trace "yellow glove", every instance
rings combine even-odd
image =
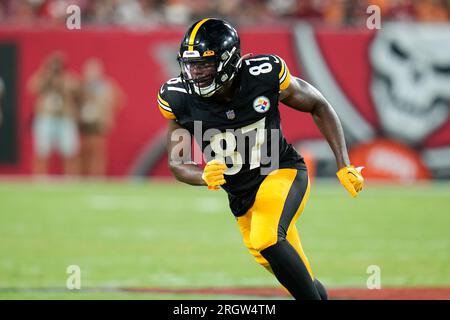
[[[352,197],[356,197],[363,188],[364,184],[364,179],[361,172],[364,167],[359,167],[355,168],[355,167],[351,165],[340,169],[336,174],[342,185],[345,187]]]
[[[219,186],[224,184],[226,182],[224,177],[224,173],[227,167],[224,163],[215,159],[208,162],[205,167],[202,175],[202,179],[206,182],[209,190],[219,190],[220,188]]]

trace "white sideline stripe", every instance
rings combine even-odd
[[[126,208],[129,210],[151,210],[154,205],[154,199],[144,196],[135,196],[99,195],[89,195],[85,197],[85,203],[95,209],[102,210],[106,210]],[[194,213],[202,213],[213,214],[227,212],[229,211],[226,201],[227,200],[210,198],[203,198],[199,199],[191,199],[190,204],[192,204]],[[181,201],[167,203],[164,207],[176,211],[185,209],[186,204]]]
[[[209,198],[204,198],[200,199],[195,199],[195,201],[193,201],[195,210],[197,210],[202,213],[213,214],[219,213],[221,214],[225,211],[231,214],[231,213],[227,206],[224,206],[224,202],[219,199]]]
[[[122,208],[126,208],[129,210],[150,210],[154,204],[150,198],[142,196],[128,196],[106,195],[89,195],[85,197],[85,203],[89,206],[94,209],[101,210],[108,210]]]

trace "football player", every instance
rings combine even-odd
[[[318,90],[303,80],[291,75],[287,66],[281,57],[275,55],[241,56],[240,40],[236,30],[224,20],[207,18],[194,23],[187,31],[182,41],[178,55],[181,74],[163,84],[158,94],[157,101],[161,114],[169,120],[168,139],[169,166],[173,174],[178,180],[192,185],[206,186],[213,191],[222,188],[227,192],[231,210],[236,218],[244,243],[257,262],[273,273],[280,283],[297,299],[327,299],[326,289],[314,276],[307,258],[303,251],[295,223],[303,211],[309,196],[310,185],[304,160],[286,140],[281,131],[279,101],[296,110],[310,113],[334,153],[338,168],[337,177],[353,198],[362,190],[364,181],[359,168],[355,168],[349,161],[342,128],[336,113]],[[195,138],[202,151],[207,163],[203,169],[191,159],[191,135]]]

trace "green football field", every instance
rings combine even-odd
[[[243,246],[235,220],[229,211],[224,191],[214,192],[173,182],[53,182],[9,181],[3,180],[0,184],[0,299],[218,299],[255,298],[251,296],[217,295],[213,293],[177,293],[173,291],[152,292],[153,289],[234,288],[274,288],[279,286],[274,278],[255,262]],[[316,276],[329,288],[366,288],[367,268],[372,265],[380,266],[382,287],[450,287],[450,184],[396,185],[369,185],[357,199],[351,199],[337,181],[313,183],[311,197],[303,214],[297,223],[304,248]],[[67,268],[72,265],[79,266],[81,273],[81,289],[71,291],[66,288]],[[146,292],[132,292],[137,288],[152,289]]]

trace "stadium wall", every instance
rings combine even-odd
[[[426,42],[430,46],[442,46],[442,40],[435,36],[441,32],[418,25],[420,36],[408,41],[411,30],[394,24],[390,30],[377,32],[358,29],[341,29],[313,28],[308,25],[300,24],[294,27],[256,28],[240,28],[243,53],[274,53],[284,58],[292,73],[309,81],[319,88],[336,109],[343,123],[353,162],[367,166],[366,175],[376,178],[407,180],[450,177],[450,122],[448,118],[448,106],[450,95],[438,84],[450,80],[450,74],[436,71],[437,62],[443,68],[450,66],[450,62],[436,55],[425,58],[417,53]],[[0,157],[0,175],[29,175],[32,171],[33,150],[31,129],[35,97],[29,92],[27,84],[31,76],[48,56],[57,51],[65,54],[68,70],[80,75],[83,63],[92,56],[103,60],[106,75],[114,80],[125,94],[124,105],[117,115],[116,124],[108,136],[108,176],[140,175],[169,176],[164,146],[165,120],[160,116],[156,102],[156,95],[162,82],[178,75],[176,53],[183,31],[179,29],[130,30],[122,29],[43,30],[10,28],[3,27],[0,31],[0,58],[4,55],[2,48],[14,48],[16,53],[14,77],[6,83],[6,91],[10,98],[3,101],[3,110],[15,110],[9,120],[15,123],[6,131],[0,126],[0,146],[13,144],[15,157]],[[335,167],[332,155],[310,117],[281,106],[283,131],[288,140],[316,164],[318,176],[327,176],[334,174]],[[406,106],[408,93],[414,97],[414,90],[428,99],[416,99]],[[51,172],[58,175],[62,166],[53,158]],[[413,81],[413,72],[422,72],[423,83]],[[397,68],[388,69],[394,62]],[[2,68],[0,77],[6,77]]]

